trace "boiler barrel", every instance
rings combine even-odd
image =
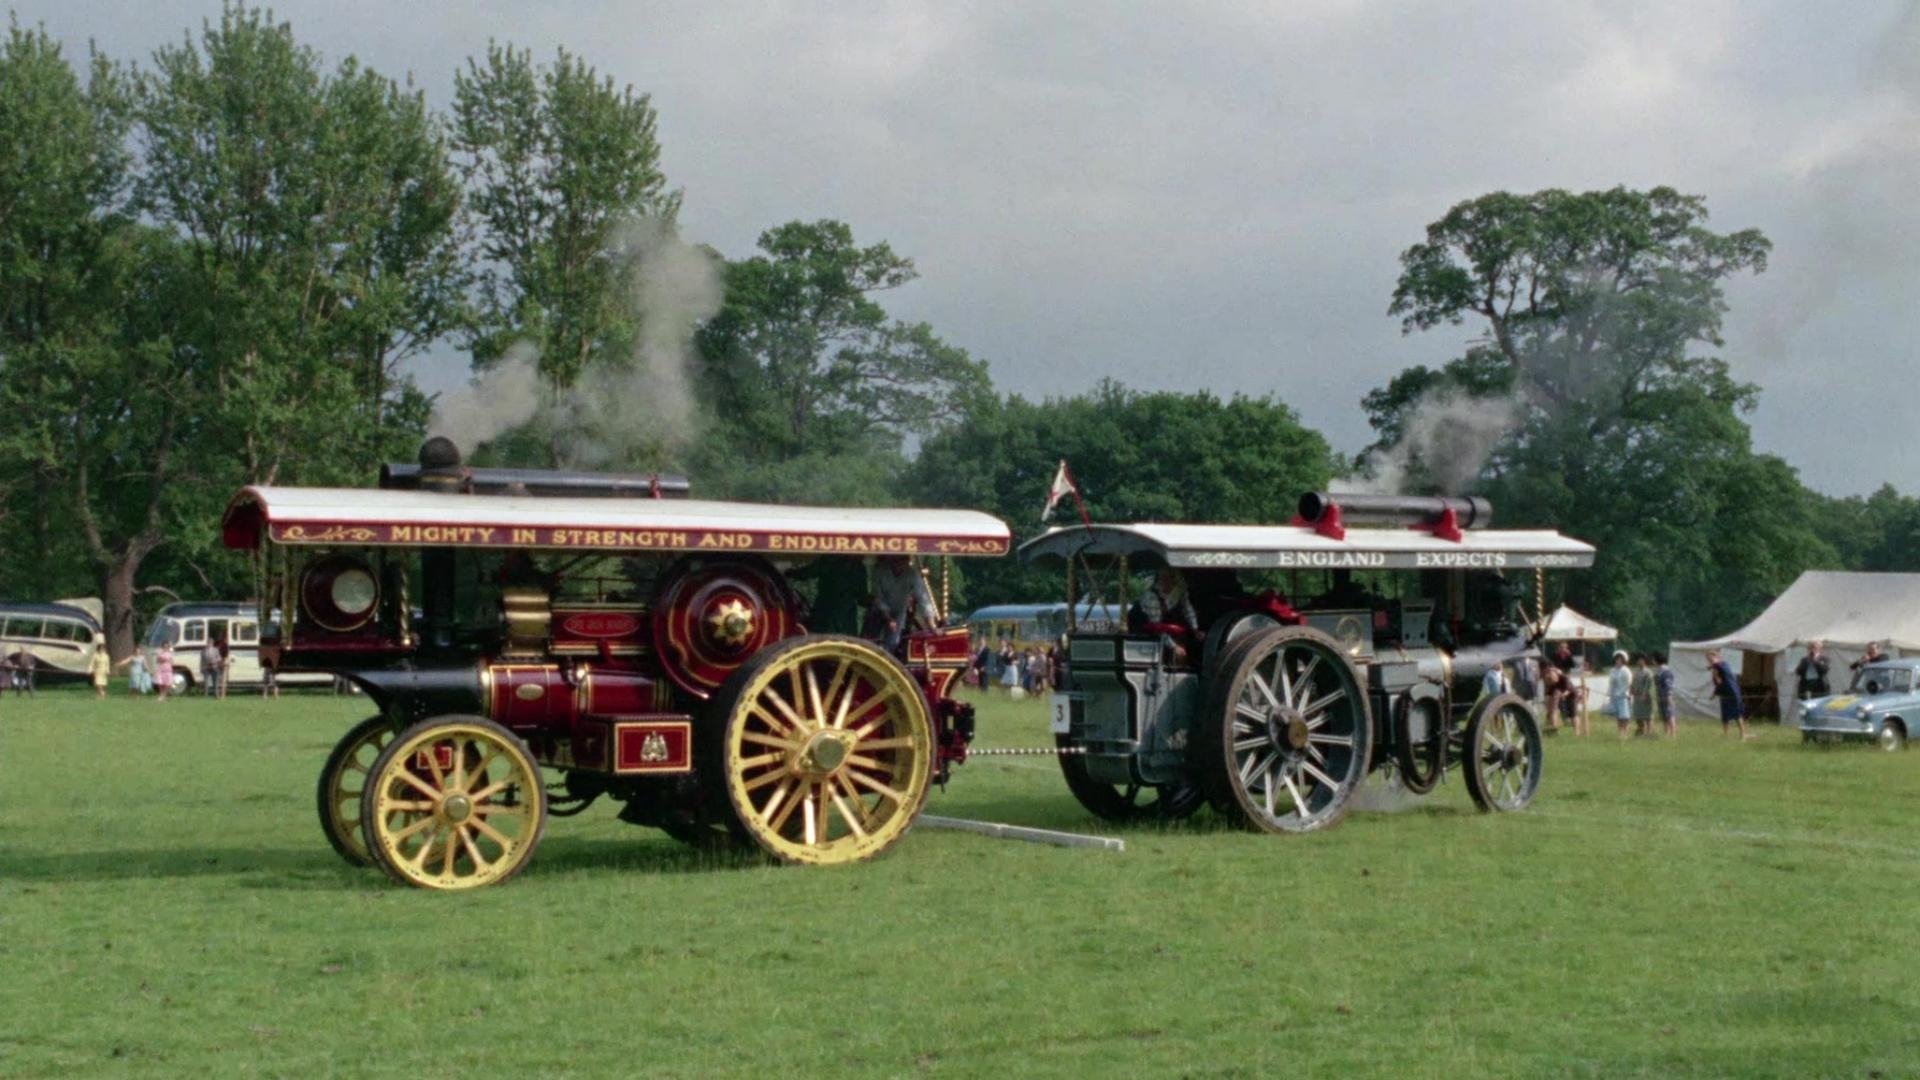
[[[1311,524],[1319,522],[1331,507],[1337,506],[1344,525],[1429,525],[1437,521],[1446,510],[1451,509],[1460,528],[1486,528],[1491,522],[1492,506],[1484,497],[1415,496],[1308,492],[1300,497],[1297,511],[1301,519]]]

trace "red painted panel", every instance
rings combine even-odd
[[[688,718],[680,717],[675,719],[623,721],[614,723],[614,772],[619,773],[673,773],[690,771],[692,767],[691,722]]]
[[[654,712],[665,706],[664,694],[665,686],[657,678],[635,671],[594,668],[581,675],[580,711],[585,714],[610,715]]]
[[[509,728],[539,728],[570,724],[574,716],[573,691],[558,665],[495,665],[490,668],[492,683],[489,716]]]

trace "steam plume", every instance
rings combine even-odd
[[[615,242],[623,263],[632,268],[629,302],[637,325],[631,356],[592,363],[572,386],[558,391],[540,379],[537,351],[527,342],[515,346],[500,363],[436,404],[429,432],[449,436],[469,449],[529,423],[547,436],[560,465],[593,467],[635,463],[635,458],[656,457],[688,443],[699,428],[699,411],[692,392],[693,336],[699,325],[718,311],[725,295],[718,258],[680,239],[667,224],[645,218],[624,229]]]
[[[1366,455],[1358,475],[1334,481],[1334,491],[1402,494],[1413,488],[1432,486],[1447,494],[1465,490],[1477,476],[1502,439],[1517,429],[1526,411],[1518,397],[1474,397],[1447,386],[1428,391],[1415,404],[1396,443]]]

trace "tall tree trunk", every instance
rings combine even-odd
[[[142,545],[129,545],[102,571],[100,588],[104,611],[104,621],[110,656],[115,663],[131,655],[135,648],[134,623],[135,584],[139,567],[145,553]]]

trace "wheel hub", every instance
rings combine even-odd
[[[839,732],[817,732],[809,738],[802,748],[796,760],[799,771],[815,778],[823,777],[837,770],[845,761],[849,753],[849,744]]]
[[[440,813],[448,822],[456,824],[463,823],[472,816],[473,806],[471,799],[465,794],[457,793],[447,797],[441,802]]]
[[[1282,753],[1295,754],[1303,752],[1309,743],[1310,730],[1305,719],[1298,711],[1283,707],[1269,716],[1267,736],[1273,747]]]

